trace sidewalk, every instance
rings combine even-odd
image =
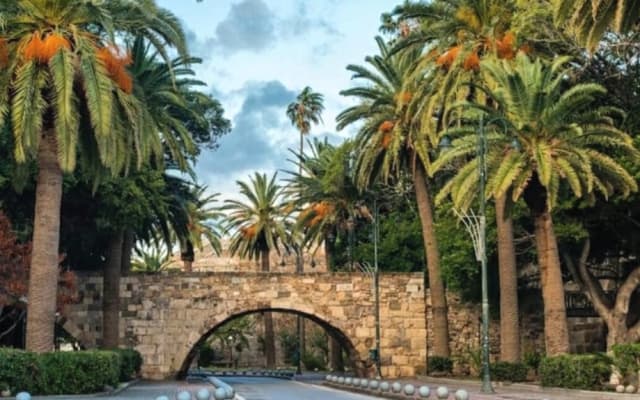
[[[517,383],[505,385],[494,385],[495,394],[485,394],[481,393],[481,383],[477,380],[468,380],[444,378],[436,378],[424,376],[420,376],[416,378],[407,380],[401,380],[402,382],[411,383],[417,387],[421,385],[427,385],[433,389],[439,386],[446,386],[452,393],[459,389],[464,389],[469,392],[471,400],[485,400],[502,399],[525,400],[571,400],[575,399],[584,400],[640,400],[640,393],[630,394],[620,394],[612,392],[602,392],[566,389],[554,388],[544,388],[537,385]]]

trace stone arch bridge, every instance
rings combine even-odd
[[[270,310],[289,312],[305,316],[320,324],[346,348],[352,366],[361,374],[369,374],[373,372],[368,352],[375,344],[374,294],[370,278],[361,274],[345,273],[324,273],[299,275],[287,273],[167,273],[151,275],[135,274],[122,278],[120,293],[120,330],[121,344],[135,347],[143,356],[143,377],[157,379],[179,375],[184,372],[195,355],[197,346],[222,324],[234,318],[250,313]],[[427,355],[426,306],[423,275],[419,273],[395,273],[380,275],[381,356],[382,372],[385,377],[408,376],[424,371]],[[102,333],[102,278],[97,275],[80,275],[78,281],[80,303],[69,306],[62,326],[87,348],[99,346]]]

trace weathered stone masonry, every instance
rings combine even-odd
[[[252,312],[270,309],[302,313],[320,323],[338,337],[351,356],[353,364],[371,372],[368,352],[374,345],[375,329],[373,292],[370,279],[360,274],[337,273],[311,274],[304,275],[265,273],[181,273],[177,274],[146,275],[136,274],[121,279],[121,310],[120,335],[122,345],[133,346],[140,351],[144,360],[143,377],[157,379],[173,376],[184,367],[195,345],[213,329],[230,318]],[[427,350],[426,305],[422,273],[404,274],[381,274],[380,282],[381,350],[384,377],[409,376],[425,371]],[[102,277],[95,275],[79,276],[80,303],[69,306],[64,327],[87,347],[94,347],[100,344],[102,331]]]

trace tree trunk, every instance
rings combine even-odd
[[[54,333],[58,276],[60,221],[62,186],[63,177],[57,158],[57,144],[52,132],[47,132],[42,137],[39,146],[37,159],[38,165],[38,172],[36,192],[34,222],[33,245],[29,276],[27,318],[26,349],[35,352],[48,352],[54,348]]]
[[[123,245],[122,256],[122,263],[121,270],[122,276],[126,276],[130,273],[131,269],[131,260],[133,248],[135,244],[135,233],[131,228],[127,228],[124,233]]]
[[[440,270],[439,253],[435,232],[433,210],[427,181],[423,165],[418,161],[416,164],[413,177],[417,204],[422,228],[422,232],[426,256],[429,288],[432,307],[433,319],[433,356],[450,357],[449,344],[449,339],[447,315],[447,305],[445,292]]]
[[[109,246],[109,251],[103,273],[103,340],[102,347],[108,349],[118,348],[119,344],[119,323],[120,301],[120,283],[122,260],[122,253],[124,237],[124,231],[120,229],[111,239]]]
[[[507,210],[508,195],[496,199],[496,220],[498,247],[499,269],[500,297],[500,361],[520,362],[520,344],[518,294],[517,269],[515,250],[513,239],[513,230],[512,219]]]
[[[272,312],[263,312],[264,328],[264,346],[266,362],[266,368],[275,368],[275,338]],[[262,250],[261,255],[261,266],[263,272],[270,272],[270,251],[268,250]]]
[[[330,356],[330,367],[331,371],[344,371],[344,364],[342,356],[342,348],[339,341],[331,335],[329,335],[329,340],[330,344],[329,348]]]
[[[193,272],[193,262],[195,258],[193,245],[190,240],[185,240],[185,247],[181,251],[181,259],[183,262],[183,268],[185,272]]]
[[[326,270],[328,271],[332,271],[333,263],[333,246],[329,238],[325,236],[324,242],[325,260],[326,266]]]
[[[553,228],[552,218],[548,210],[534,216],[535,233],[542,292],[544,306],[545,344],[547,356],[554,356],[569,353],[569,342],[564,295],[564,288],[556,239]]]

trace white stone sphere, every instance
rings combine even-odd
[[[366,379],[361,379],[360,382],[360,386],[363,388],[367,388],[368,386],[368,380]]]
[[[439,387],[438,387],[436,391],[436,395],[438,399],[447,399],[449,395],[449,391],[447,387],[441,386]]]
[[[375,380],[371,380],[369,383],[369,388],[373,390],[377,390],[379,387],[379,381]]]
[[[169,400],[169,397],[165,395],[163,395],[156,397],[155,400]]]
[[[353,386],[357,386],[356,387],[360,385],[360,379],[358,378],[353,378],[352,382]]]
[[[218,387],[214,392],[214,396],[215,400],[224,400],[227,398],[227,394],[226,390],[222,387]]]
[[[177,395],[177,400],[192,400],[192,398],[191,393],[190,393],[187,391],[180,391]]]
[[[338,383],[340,384],[344,384],[345,380],[345,378],[343,377],[339,377],[338,379]]]
[[[325,380],[327,381],[331,381],[332,376],[330,375],[326,375]]]
[[[201,388],[201,389],[197,391],[196,395],[196,399],[199,400],[209,400],[211,396],[211,394],[209,390],[205,388]]]
[[[617,393],[624,393],[625,389],[626,388],[622,385],[617,385],[615,389]]]
[[[389,391],[390,387],[389,383],[385,381],[382,381],[380,384],[380,389],[382,392],[386,392]]]
[[[455,400],[469,400],[469,395],[467,391],[463,389],[460,389],[455,392]]]
[[[424,398],[428,398],[431,392],[429,387],[427,386],[420,386],[420,388],[418,390],[420,397]]]
[[[31,400],[31,395],[27,392],[19,392],[16,396],[16,400]]]
[[[625,387],[625,392],[628,393],[635,393],[636,391],[636,387],[633,385],[629,385]]]
[[[350,377],[346,377],[345,380],[345,384],[347,385],[351,385],[352,383],[352,378]]]
[[[400,393],[402,389],[402,384],[399,382],[394,382],[391,387],[392,387],[392,391],[395,393]]]
[[[404,386],[404,392],[406,395],[413,396],[415,393],[415,386],[411,384],[408,384]]]

